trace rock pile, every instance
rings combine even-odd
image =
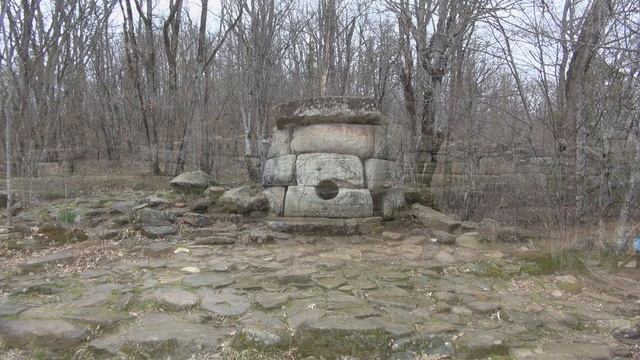
[[[280,104],[274,108],[277,127],[274,132],[267,160],[264,166],[261,179],[263,185],[267,190],[271,210],[275,215],[293,217],[357,218],[376,216],[391,217],[395,209],[404,205],[404,195],[400,187],[402,183],[401,172],[396,161],[400,152],[400,139],[393,134],[400,132],[397,125],[388,124],[378,109],[374,99],[347,97],[322,97]]]

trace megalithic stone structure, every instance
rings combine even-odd
[[[392,217],[394,211],[404,205],[404,194],[402,190],[402,177],[397,161],[400,154],[400,139],[394,138],[393,125],[388,124],[373,98],[347,97],[321,97],[295,101],[278,105],[273,110],[277,127],[274,131],[268,155],[261,178],[263,185],[270,194],[269,198],[275,213],[289,217],[361,218],[375,216]]]

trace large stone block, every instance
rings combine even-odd
[[[373,157],[376,158],[390,160],[396,160],[400,157],[402,150],[402,140],[405,139],[406,133],[406,128],[399,124],[390,123],[385,126],[377,126],[374,128],[375,134],[375,141]]]
[[[286,186],[295,184],[295,178],[294,173],[296,165],[296,155],[285,155],[266,160],[264,167],[261,180],[263,186]]]
[[[307,186],[290,186],[287,191],[285,200],[284,215],[290,217],[315,217],[338,218],[365,217],[371,217],[373,212],[373,207],[371,195],[369,191],[365,189],[348,189],[342,188],[332,195],[335,197],[324,199],[317,191],[315,187]]]
[[[277,128],[325,123],[370,124],[380,124],[384,123],[384,118],[378,109],[376,100],[372,98],[350,97],[320,97],[311,99],[299,100],[277,105],[273,109],[273,114],[276,119]]]
[[[272,158],[274,157],[286,155],[291,153],[290,144],[291,144],[292,128],[280,129],[275,128],[273,132],[268,153],[267,158]]]
[[[307,153],[329,153],[354,155],[364,159],[371,157],[374,151],[374,127],[367,125],[337,124],[321,124],[298,127],[294,129],[291,145],[291,151],[296,154]]]
[[[269,213],[276,216],[280,216],[283,215],[285,194],[286,194],[286,187],[277,186],[275,187],[268,187],[264,189],[264,194],[268,200],[269,206]]]
[[[380,195],[380,211],[383,219],[388,220],[394,218],[398,210],[403,208],[406,205],[404,191],[401,189],[389,189],[389,190]]]
[[[396,162],[378,159],[369,159],[365,161],[364,165],[367,188],[373,191],[380,191],[385,189],[396,188],[401,185],[401,172]]]
[[[360,188],[364,186],[364,173],[362,163],[358,157],[352,155],[332,154],[315,153],[313,154],[302,154],[298,156],[296,163],[296,171],[297,185],[316,186],[322,182],[332,181],[337,187],[346,188]]]

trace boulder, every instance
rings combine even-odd
[[[278,128],[315,124],[328,123],[365,124],[381,124],[385,122],[383,116],[378,109],[377,101],[373,98],[349,97],[320,97],[308,99],[293,101],[275,106],[273,109],[273,114],[276,119],[276,124]]]
[[[282,186],[295,185],[295,180],[294,173],[296,166],[296,155],[284,155],[266,160],[263,170],[261,180],[263,186]]]
[[[267,157],[268,159],[275,157],[286,155],[292,153],[290,148],[292,132],[291,128],[279,129],[275,128],[273,132]]]
[[[170,185],[177,190],[187,193],[194,192],[202,192],[210,186],[218,185],[216,181],[209,175],[203,171],[199,170],[195,171],[186,172],[182,173],[170,181]]]
[[[379,126],[375,127],[375,140],[373,157],[375,158],[396,161],[400,156],[402,149],[402,140],[405,133],[405,128],[398,124],[389,123],[385,126]]]
[[[171,226],[176,221],[177,217],[173,212],[165,210],[160,210],[148,208],[144,208],[137,211],[135,215],[135,222],[141,227],[154,227]]]
[[[346,189],[342,188],[338,190],[333,198],[321,198],[315,187],[303,186],[290,186],[287,191],[285,200],[284,215],[290,217],[315,217],[338,218],[367,217],[371,217],[373,213],[373,207],[371,195],[369,191],[365,189]]]
[[[447,215],[428,207],[418,204],[413,204],[411,207],[411,212],[418,222],[425,226],[435,230],[439,230],[453,233],[461,227],[461,222]]]
[[[372,233],[381,231],[382,227],[382,218],[378,217],[364,218],[333,219],[325,218],[304,218],[300,217],[294,218],[283,218],[267,221],[267,225],[270,230],[284,233],[313,235],[319,234],[327,236],[334,235],[367,235]]]
[[[286,191],[286,187],[279,187],[269,187],[264,189],[264,194],[268,200],[269,206],[269,213],[275,216],[279,216],[283,215],[284,209],[284,203]]]
[[[309,153],[330,153],[354,155],[364,159],[372,156],[374,148],[374,127],[367,125],[333,124],[321,124],[294,128],[293,136],[291,144],[291,151],[296,154]]]
[[[214,207],[214,211],[229,213],[249,214],[254,211],[263,211],[269,209],[269,202],[262,190],[250,185],[245,185],[240,187],[228,190],[220,197]]]
[[[364,170],[367,188],[373,191],[379,191],[391,188],[400,188],[402,175],[397,163],[389,160],[373,159],[367,159],[364,163]]]
[[[315,154],[300,154],[296,162],[296,169],[297,185],[312,186],[317,186],[324,181],[332,181],[337,187],[344,188],[359,188],[364,186],[364,176],[362,163],[358,157],[351,155],[313,153]]]

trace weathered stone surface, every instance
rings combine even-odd
[[[146,226],[142,228],[142,234],[147,237],[153,239],[160,238],[177,234],[177,229],[172,225],[167,226]]]
[[[421,355],[430,355],[436,358],[440,356],[451,356],[454,352],[454,347],[450,335],[438,334],[433,334],[423,333],[396,340],[391,344],[391,351],[399,353],[403,353],[410,356],[409,359],[419,359]]]
[[[218,199],[226,190],[224,187],[220,186],[210,186],[205,190],[203,194],[208,198],[210,203],[215,203]]]
[[[438,230],[435,230],[431,232],[432,239],[433,238],[437,239],[437,242],[443,244],[454,244],[456,241],[456,237],[453,235],[447,232]]]
[[[382,228],[382,218],[378,217],[355,219],[340,219],[318,218],[288,217],[268,221],[267,225],[271,230],[280,232],[298,234],[346,235],[362,235],[369,234],[378,228]]]
[[[206,215],[198,213],[188,212],[183,215],[181,220],[185,223],[195,227],[201,227],[210,225],[211,223],[210,219]]]
[[[221,288],[233,283],[233,279],[227,275],[214,273],[199,273],[185,276],[182,280],[182,284],[185,286],[197,288],[204,287]]]
[[[240,316],[249,310],[250,304],[249,300],[244,296],[228,293],[216,293],[208,290],[198,292],[201,298],[201,308],[221,316]]]
[[[286,349],[290,347],[291,338],[291,334],[285,323],[278,319],[262,314],[254,317],[258,317],[257,321],[248,323],[237,333],[232,343],[233,347],[241,351],[250,348],[260,350],[264,350],[277,348],[282,349]],[[249,318],[249,321],[254,320]]]
[[[364,159],[372,156],[374,148],[374,132],[372,126],[364,125],[334,124],[321,124],[294,128],[293,137],[291,144],[291,151],[296,154],[311,153],[328,153],[354,155]]]
[[[483,247],[481,243],[481,235],[477,232],[468,232],[458,236],[455,241],[457,245],[467,248],[474,249],[479,249]]]
[[[160,241],[156,241],[146,246],[143,250],[143,254],[148,257],[160,257],[169,254],[173,252],[173,246],[166,242]]]
[[[346,97],[319,97],[309,99],[293,101],[275,106],[273,112],[276,122],[277,128],[324,123],[372,124],[379,124],[384,123],[384,118],[377,108],[377,102],[372,98]]]
[[[313,154],[300,154],[296,162],[296,170],[297,184],[301,186],[316,186],[323,181],[331,181],[341,188],[361,188],[364,184],[364,176],[362,163],[358,157],[352,155],[332,154],[315,153]]]
[[[413,185],[404,185],[404,192],[407,204],[411,205],[417,203],[426,206],[431,207],[435,207],[435,198],[429,187],[418,184]]]
[[[332,317],[319,320],[314,320],[303,323],[297,330],[296,335],[298,349],[301,356],[310,356],[323,357],[327,359],[337,359],[347,356],[358,358],[381,359],[386,359],[388,343],[388,338],[384,330],[381,326],[369,321],[348,317]]]
[[[278,129],[274,129],[269,148],[267,158],[271,158],[285,155],[290,154],[291,151],[290,146],[291,142],[292,128]]]
[[[144,208],[137,211],[135,215],[135,222],[142,227],[156,227],[171,226],[177,219],[176,215],[170,211],[165,211],[154,209]]]
[[[77,326],[70,322],[63,320],[26,319],[22,320],[0,320],[0,338],[3,344],[14,347],[22,347],[33,346],[60,351],[72,349],[79,346],[86,338],[87,332],[84,328]]]
[[[284,203],[286,192],[286,187],[273,186],[275,187],[269,187],[264,189],[264,193],[269,203],[269,213],[275,216],[279,216],[283,215],[284,209]]]
[[[374,209],[374,213],[383,217],[386,220],[394,219],[399,210],[405,207],[405,198],[403,189],[397,188],[395,189],[389,189],[381,193],[374,193],[372,194]]]
[[[170,315],[158,313],[146,315],[136,322],[114,334],[107,335],[96,339],[89,343],[89,348],[99,355],[116,356],[122,356],[125,352],[130,356],[138,354],[147,358],[164,358],[168,356],[172,358],[188,358],[194,353],[200,351],[216,351],[219,339],[228,333],[228,330],[207,325],[190,323]]]
[[[175,288],[159,288],[154,291],[151,297],[160,303],[169,310],[182,310],[194,307],[198,302],[198,297],[194,294],[186,290]]]
[[[458,220],[454,219],[447,215],[428,207],[418,204],[412,204],[411,209],[412,213],[416,220],[425,226],[437,230],[445,231],[451,233],[452,233],[459,229],[461,224]]]
[[[405,132],[405,128],[398,124],[390,123],[385,126],[377,126],[374,128],[375,132],[375,140],[373,157],[375,158],[395,161],[399,158],[402,148],[402,141]]]
[[[215,211],[230,213],[248,214],[254,211],[260,211],[267,210],[269,206],[268,200],[262,190],[248,185],[245,185],[240,187],[228,190],[219,198],[214,207]]]
[[[285,216],[294,217],[316,217],[337,218],[370,217],[373,213],[373,208],[372,199],[369,191],[365,189],[340,189],[334,198],[325,200],[318,196],[314,187],[300,186],[289,186],[285,200],[285,207],[284,212]]]
[[[79,255],[80,257],[80,251],[73,249],[67,249],[65,250],[60,250],[47,255],[37,257],[29,259],[24,263],[19,265],[20,269],[25,272],[32,272],[41,270],[45,270],[49,268],[53,267],[59,264],[69,264],[74,262]]]
[[[366,182],[366,186],[369,190],[376,191],[380,191],[392,188],[397,188],[401,186],[401,172],[396,162],[378,159],[367,159],[364,163],[364,169]]]
[[[294,174],[296,167],[296,155],[284,155],[268,159],[265,163],[262,174],[261,181],[263,186],[280,186],[295,185],[295,178]]]
[[[203,171],[198,170],[196,171],[184,172],[171,180],[170,183],[171,186],[176,189],[183,192],[202,192],[210,186],[218,185],[216,181],[209,175]]]

